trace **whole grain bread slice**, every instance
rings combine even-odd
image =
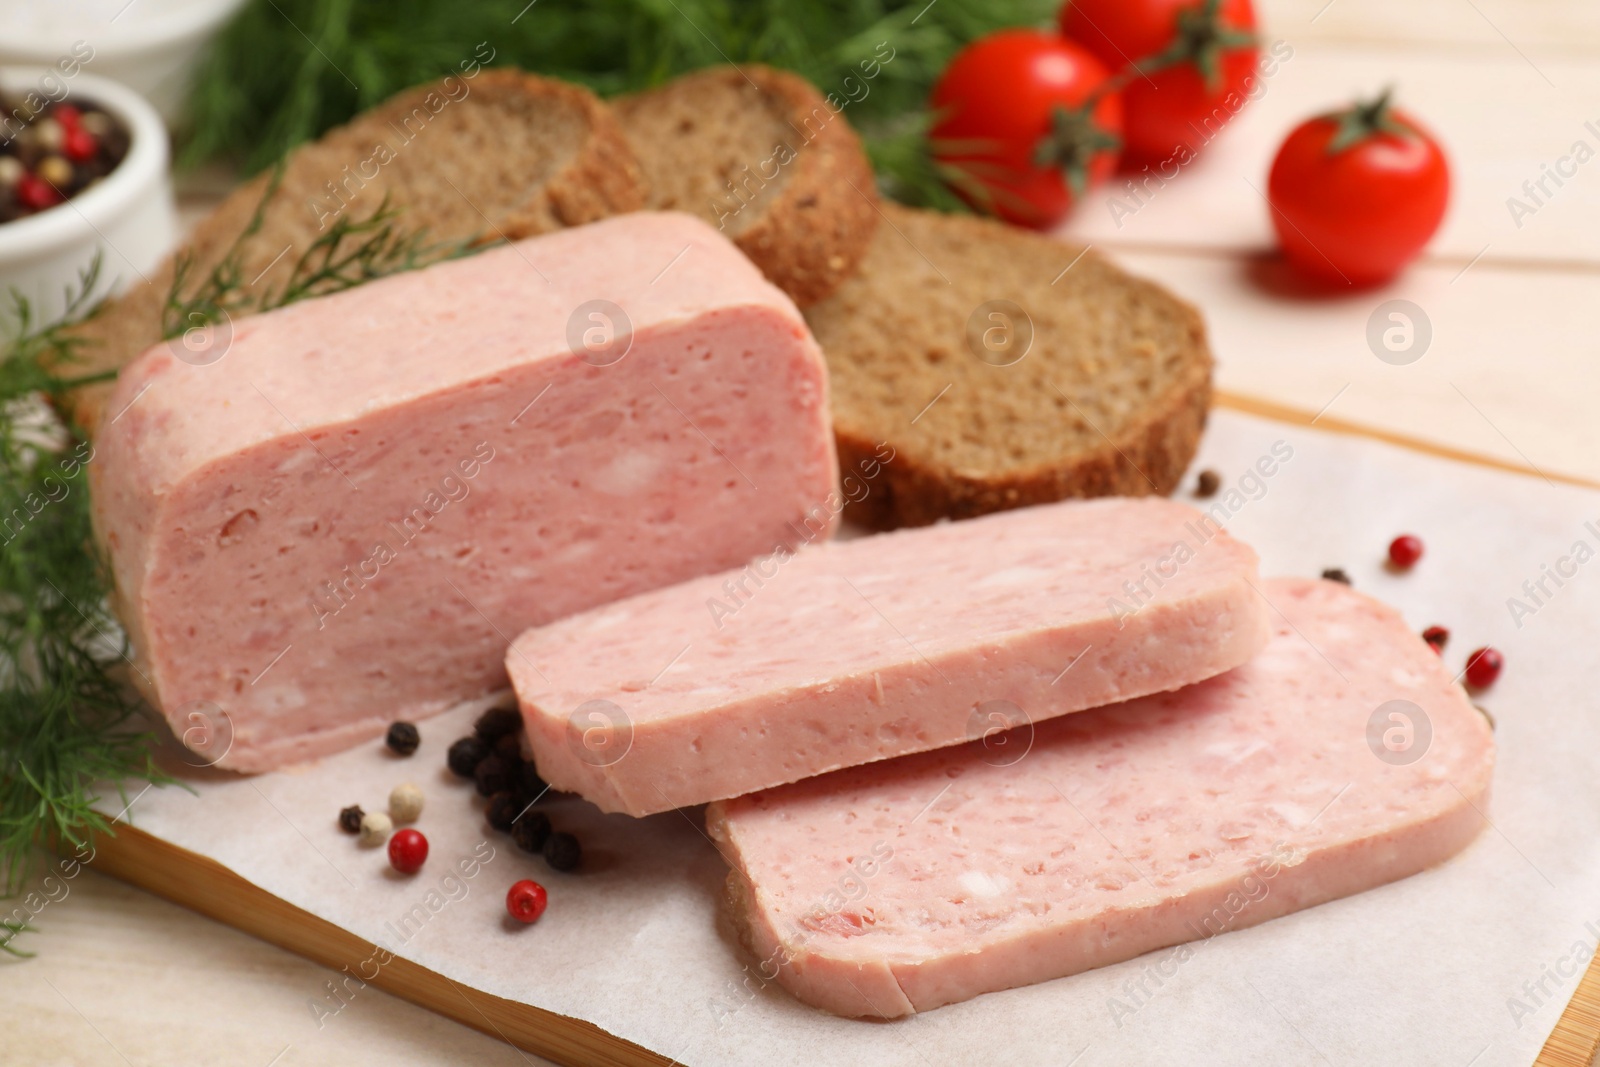
[[[685,75],[658,88],[612,101],[647,178],[651,208],[694,213],[722,229],[768,277],[802,307],[824,298],[857,268],[878,221],[873,171],[849,122],[809,82],[794,74],[758,65],[713,68]]]
[[[1212,363],[1202,320],[1194,308],[1153,283],[1129,275],[1095,253],[987,220],[937,214],[885,203],[883,221],[856,275],[805,315],[828,360],[835,428],[850,517],[875,529],[924,524],[1071,497],[1165,494],[1174,489],[1195,451],[1209,407]]]
[[[258,231],[239,245],[239,278],[261,292],[280,286],[297,257],[339,218],[369,218],[387,197],[400,229],[410,233],[425,229],[427,242],[449,243],[521,238],[643,207],[644,187],[639,167],[611,110],[585,88],[512,70],[500,69],[423,84],[403,92],[289,154]],[[116,370],[163,337],[163,310],[174,279],[174,258],[169,259],[77,331],[84,343],[71,375]],[[259,206],[273,176],[264,174],[237,187],[211,215],[200,222],[179,251],[194,258],[185,286],[196,285],[226,255]],[[81,388],[70,398],[71,415],[92,434],[110,384]]]

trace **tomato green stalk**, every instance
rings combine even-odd
[[[993,33],[967,46],[952,61],[930,93],[930,107],[939,117],[929,132],[930,148],[939,164],[966,172],[954,188],[965,198],[1011,223],[1046,229],[1058,223],[1091,186],[1114,170],[1123,130],[1122,95],[1104,90],[1109,75],[1104,63],[1079,43],[1043,30],[1020,28]]]
[[[1178,11],[1175,18],[1176,26],[1173,41],[1162,51],[1138,60],[1118,75],[1119,84],[1124,84],[1134,77],[1147,76],[1163,69],[1191,62],[1199,72],[1208,91],[1217,91],[1221,81],[1221,59],[1227,52],[1256,47],[1259,40],[1254,32],[1224,25],[1220,16],[1221,0],[1206,0],[1200,7]]]
[[[1097,92],[1079,108],[1055,107],[1051,116],[1051,130],[1040,138],[1035,147],[1033,160],[1036,165],[1059,168],[1075,199],[1081,198],[1088,188],[1090,164],[1099,152],[1119,150],[1122,143],[1121,138],[1098,125],[1092,117],[1101,97]]]
[[[1335,155],[1383,133],[1405,138],[1414,138],[1417,132],[1395,116],[1391,107],[1393,87],[1389,85],[1371,102],[1361,102],[1341,112],[1331,113],[1325,117],[1339,125],[1326,150],[1329,155]]]

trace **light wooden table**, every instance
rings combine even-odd
[[[1258,101],[1200,163],[1117,227],[1105,198],[1085,203],[1067,230],[1196,301],[1208,316],[1223,389],[1304,411],[1600,485],[1600,351],[1593,310],[1600,305],[1600,158],[1585,165],[1519,229],[1504,202],[1580,140],[1600,150],[1600,4],[1581,0],[1260,0],[1267,37],[1287,40],[1295,50]],[[39,957],[22,963],[0,961],[0,997],[9,1007],[0,1060],[22,1064],[189,1063],[295,1067],[375,1062],[396,1066],[430,1063],[535,1064],[543,1061],[369,987],[320,1029],[307,1002],[322,996],[331,971],[89,871],[72,882],[69,897],[49,907],[26,943]],[[1406,106],[1435,129],[1451,153],[1457,181],[1451,216],[1425,260],[1387,291],[1309,301],[1282,293],[1263,254],[1271,245],[1265,206],[1257,194],[1276,143],[1294,120],[1393,82]],[[1423,306],[1435,330],[1429,355],[1408,367],[1384,365],[1365,346],[1365,324],[1378,304],[1398,297]],[[218,178],[190,178],[183,207],[189,221],[216,201]]]

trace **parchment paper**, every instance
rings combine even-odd
[[[1342,565],[1360,588],[1395,604],[1418,629],[1439,622],[1453,631],[1445,659],[1457,671],[1472,648],[1492,642],[1508,659],[1501,681],[1478,700],[1496,717],[1499,754],[1489,826],[1467,851],[1439,870],[1204,943],[1179,965],[1165,952],[1074,977],[994,994],[889,1024],[831,1018],[751,979],[716,919],[724,866],[706,839],[699,809],[632,821],[569,799],[548,808],[557,827],[577,833],[586,849],[583,873],[558,875],[485,826],[477,797],[442,768],[447,744],[467,730],[476,706],[423,722],[423,748],[407,761],[371,743],[316,765],[254,778],[196,772],[194,795],[171,787],[140,795],[129,814],[137,827],[221,863],[273,894],[465,985],[582,1019],[689,1065],[816,1063],[939,1067],[962,1064],[1435,1064],[1452,1067],[1530,1064],[1559,1016],[1600,934],[1600,721],[1600,561],[1561,565],[1575,574],[1536,604],[1520,587],[1583,541],[1600,550],[1600,494],[1448,462],[1370,442],[1217,411],[1196,465],[1221,472],[1232,532],[1257,546],[1265,574],[1312,574]],[[424,871],[409,879],[390,872],[383,849],[364,850],[335,826],[341,805],[382,810],[390,788],[411,779],[429,796],[420,825],[433,849]],[[550,888],[550,910],[535,927],[518,927],[503,915],[506,887],[529,876]],[[1381,564],[1388,540],[1400,531],[1420,534],[1428,553],[1411,575],[1389,574]],[[306,1031],[337,1023],[338,996],[307,991]],[[1268,479],[1246,476],[1278,439],[1295,451]],[[1515,595],[1535,610],[1515,623],[1506,602]],[[491,854],[469,878],[455,864]]]

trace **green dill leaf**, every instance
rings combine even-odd
[[[413,270],[447,259],[456,258],[490,247],[474,238],[459,242],[429,244],[425,227],[411,232],[397,225],[398,212],[391,207],[387,194],[371,215],[357,220],[343,215],[298,257],[282,290],[264,295],[255,310],[269,310],[309,298],[349,289],[389,275]]]
[[[196,262],[191,252],[179,252],[163,311],[163,337],[170,339],[194,330],[221,324],[233,315],[264,312],[306,299],[346,290],[380,278],[481,251],[499,242],[472,237],[458,242],[428,243],[426,229],[408,230],[398,224],[399,214],[386,195],[372,213],[362,218],[340,217],[295,259],[281,288],[252,296],[242,268],[245,244],[260,230],[266,212],[279,187],[283,171],[281,162],[257,203],[250,222],[211,269],[195,284],[191,284]]]
[[[181,156],[186,165],[219,158],[252,173],[270,166],[291,149],[410,85],[462,71],[482,45],[493,50],[489,66],[512,66],[585,84],[603,96],[649,88],[689,70],[731,62],[759,62],[796,71],[844,105],[844,114],[861,134],[889,196],[946,211],[964,209],[914,140],[931,86],[957,50],[978,36],[1006,26],[1046,24],[1059,4],[1053,0],[677,0],[482,0],[467,4],[442,0],[396,0],[381,4],[303,0],[252,0],[221,35],[200,72],[191,94],[192,129]]]
[[[0,896],[15,893],[29,872],[36,846],[80,842],[109,828],[109,821],[91,807],[103,782],[167,782],[150,759],[150,735],[139,719],[143,707],[119,674],[126,660],[125,638],[108,608],[108,573],[93,544],[89,515],[87,469],[93,452],[81,434],[55,420],[46,404],[93,376],[62,375],[77,357],[76,343],[65,330],[99,310],[90,299],[100,272],[98,260],[79,277],[61,322],[40,325],[27,301],[13,293],[16,334],[0,347]],[[18,925],[8,917],[2,947],[13,954]]]

